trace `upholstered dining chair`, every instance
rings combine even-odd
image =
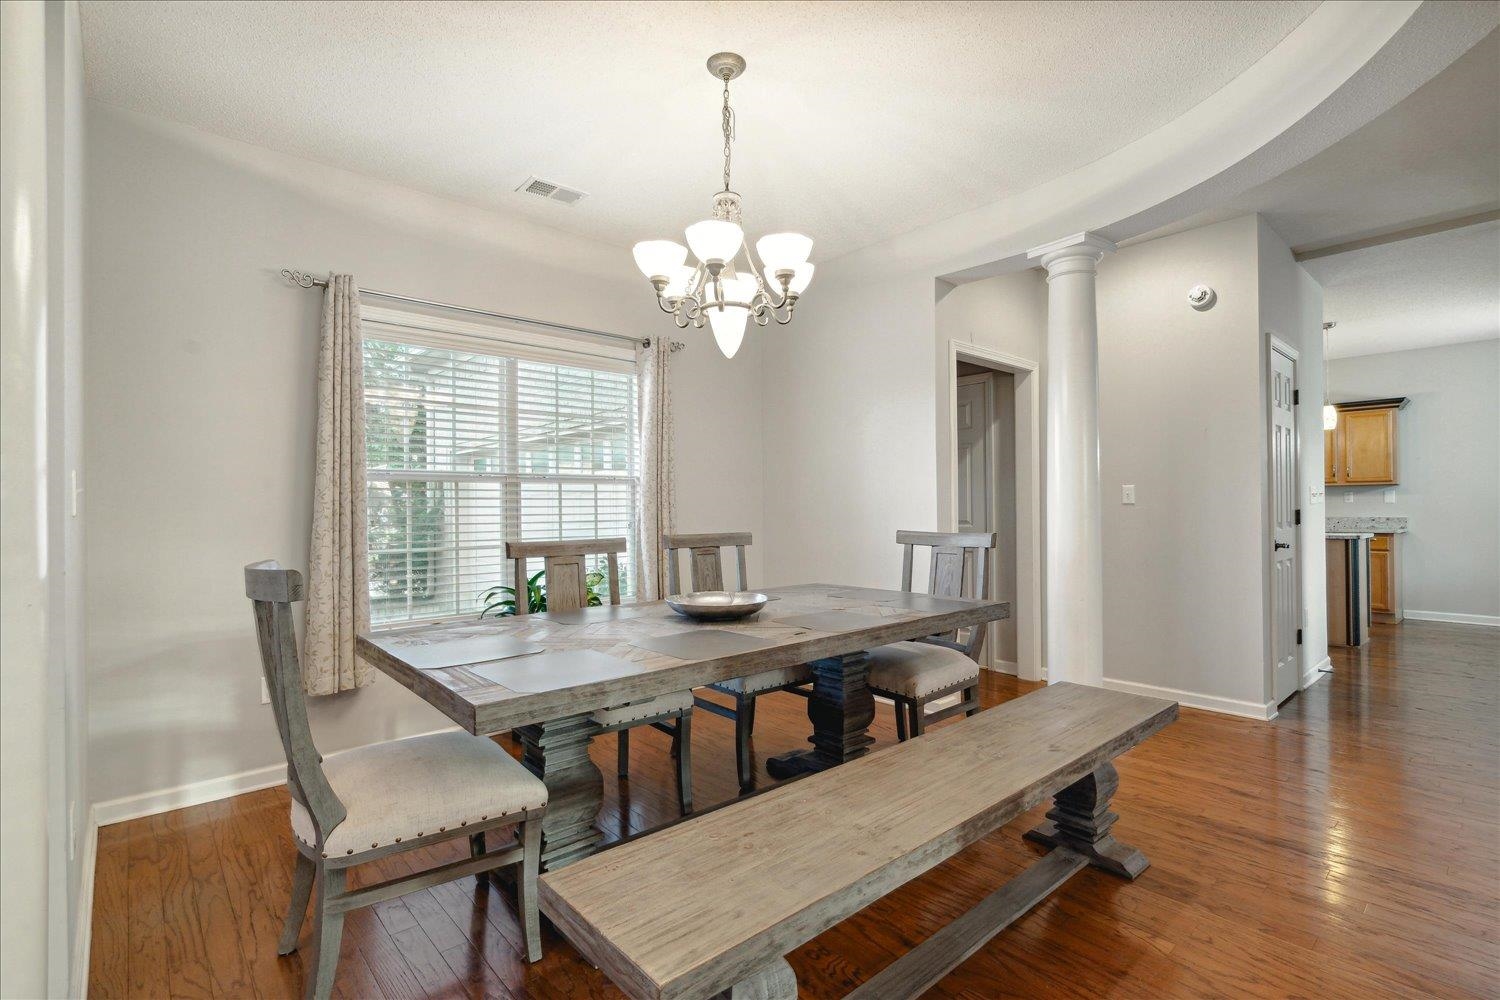
[[[754,776],[750,752],[750,742],[754,726],[756,697],[782,690],[809,697],[813,678],[810,666],[803,664],[767,671],[710,685],[711,689],[734,697],[734,706],[730,707],[705,698],[695,698],[695,706],[735,722],[736,768],[740,791],[747,791],[753,783]],[[668,572],[669,589],[674,594],[682,593],[680,577],[680,555],[683,550],[689,551],[691,589],[696,592],[725,590],[721,549],[731,547],[736,549],[736,577],[738,590],[747,590],[746,547],[752,543],[752,535],[748,531],[699,534],[663,534],[661,541]]]
[[[538,556],[544,560],[547,613],[574,611],[587,608],[590,600],[586,556],[605,556],[609,605],[620,605],[618,556],[628,549],[626,538],[612,538],[506,543],[506,556],[513,561],[518,594],[523,591],[528,559]],[[672,738],[671,752],[677,763],[676,773],[680,812],[685,815],[692,811],[691,741],[692,692],[685,690],[593,712],[593,719],[601,733],[617,733],[617,773],[620,778],[628,778],[629,760],[629,730],[647,725],[666,733]],[[525,599],[516,601],[516,615],[529,614]]]
[[[316,886],[312,958],[306,962],[306,997],[322,999],[332,994],[345,912],[465,876],[513,865],[521,867],[516,880],[518,914],[524,929],[528,962],[542,957],[537,889],[541,842],[541,824],[548,797],[546,785],[492,741],[458,731],[383,743],[322,757],[311,740],[291,606],[304,598],[302,574],[268,560],[245,566],[246,593],[253,606],[263,670],[286,759],[293,838],[298,851],[289,908],[278,945],[280,956],[296,950],[309,899]],[[467,836],[471,856],[420,872],[348,890],[345,879],[349,868],[389,855]],[[485,849],[485,833],[507,826],[517,826],[517,842],[492,851]]]
[[[927,723],[941,721],[961,713],[971,716],[979,710],[979,661],[988,628],[982,625],[969,628],[967,638],[960,641],[957,633],[889,644],[870,651],[868,683],[873,692],[893,700],[899,741],[922,735]],[[918,545],[930,548],[930,566],[927,593],[935,597],[988,597],[987,582],[988,553],[997,545],[995,533],[946,533],[898,531],[896,540],[904,549],[901,590],[912,593],[914,550]],[[962,692],[960,702],[928,714],[925,706],[956,692]]]

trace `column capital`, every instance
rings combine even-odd
[[[1092,270],[1105,254],[1117,250],[1116,244],[1096,234],[1088,232],[1079,232],[1039,246],[1027,252],[1028,260],[1038,260],[1049,272],[1049,277],[1057,273],[1069,273],[1079,270]],[[1066,267],[1056,267],[1064,261],[1069,262]]]

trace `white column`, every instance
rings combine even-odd
[[[1081,233],[1035,248],[1027,254],[1047,268],[1049,289],[1046,358],[1046,445],[1045,654],[1049,683],[1068,681],[1100,686],[1103,678],[1103,633],[1102,534],[1099,468],[1097,316],[1095,294],[1097,263],[1116,245],[1093,234]]]

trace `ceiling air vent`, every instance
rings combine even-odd
[[[529,178],[516,189],[519,192],[532,194],[567,205],[574,205],[587,196],[584,192],[537,178],[533,176]]]

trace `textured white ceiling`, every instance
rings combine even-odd
[[[797,228],[818,240],[815,259],[824,260],[1029,188],[1109,153],[1191,109],[1275,46],[1317,5],[1313,0],[1098,3],[491,3],[126,3],[85,0],[82,9],[86,78],[95,99],[479,205],[515,212],[568,231],[624,246],[650,236],[671,236],[706,213],[708,197],[719,184],[718,86],[702,66],[708,53],[732,48],[748,58],[748,72],[732,89],[738,117],[734,186],[743,194],[750,232]],[[585,190],[591,197],[572,209],[512,190],[530,174]]]
[[[1389,352],[1500,337],[1500,225],[1499,221],[1307,261],[1303,265],[1324,288],[1324,319],[1338,324],[1329,334],[1329,357],[1342,357]]]
[[[1500,207],[1500,31],[1492,33],[1437,76],[1386,113],[1299,166],[1211,210],[1187,218],[1144,237],[1151,238],[1258,211],[1293,249],[1313,249]]]

